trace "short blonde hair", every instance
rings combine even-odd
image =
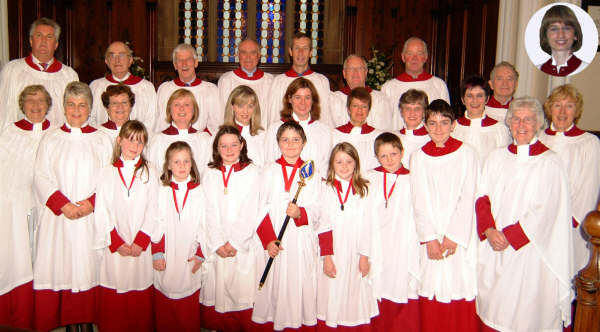
[[[195,123],[199,116],[199,108],[193,93],[186,89],[181,88],[174,91],[169,98],[167,103],[166,112],[166,121],[170,124],[173,120],[170,110],[173,102],[177,99],[185,97],[189,97],[192,102],[194,113],[193,111],[193,116],[191,120],[191,124]]]
[[[261,126],[261,113],[258,96],[253,89],[245,85],[241,85],[233,89],[228,98],[226,105],[224,119],[224,125],[235,126],[235,115],[233,109],[233,105],[242,106],[250,103],[254,103],[254,110],[251,117],[250,126],[250,133],[253,137],[258,134],[259,130],[263,129]]]
[[[576,110],[574,122],[577,123],[581,116],[583,111],[583,97],[581,93],[573,86],[569,84],[565,84],[557,87],[553,89],[549,97],[545,101],[543,106],[546,117],[550,123],[552,121],[551,106],[553,103],[564,99],[571,99],[576,105]]]
[[[52,105],[52,99],[45,87],[41,85],[29,85],[24,88],[19,95],[18,103],[20,109],[24,114],[24,109],[25,99],[30,96],[40,93],[44,95],[47,106],[46,114]]]

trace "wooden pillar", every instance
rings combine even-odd
[[[591,255],[588,264],[578,274],[575,281],[577,290],[577,307],[574,325],[575,329],[574,332],[579,332],[596,331],[600,325],[600,211],[591,211],[586,217],[582,226],[587,234],[590,236],[589,243],[590,241]]]
[[[348,55],[357,53],[356,48],[356,39],[357,19],[358,9],[356,5],[348,4],[345,8],[344,36],[344,51],[343,58],[345,59]]]

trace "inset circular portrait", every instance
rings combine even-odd
[[[595,24],[591,17],[579,7],[568,3],[560,2],[545,6],[537,11],[528,22],[525,33],[525,48],[531,62],[544,73],[555,76],[570,76],[580,72],[591,63],[598,49],[598,32]]]

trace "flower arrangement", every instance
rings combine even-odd
[[[134,75],[142,78],[149,79],[146,75],[145,70],[143,66],[143,62],[144,62],[142,58],[135,56],[132,45],[128,40],[124,43],[131,49],[133,62],[130,68],[130,72]]]
[[[390,57],[372,47],[371,49],[372,51],[373,57],[367,61],[367,66],[368,72],[366,82],[368,86],[376,90],[380,90],[382,85],[393,76],[391,74],[391,69],[393,64]]]

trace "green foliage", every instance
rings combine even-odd
[[[392,77],[391,72],[392,67],[393,63],[392,62],[391,57],[387,56],[383,53],[372,47],[372,51],[373,57],[367,61],[367,67],[368,71],[367,75],[366,84],[373,89],[380,90],[382,85],[388,80]]]

